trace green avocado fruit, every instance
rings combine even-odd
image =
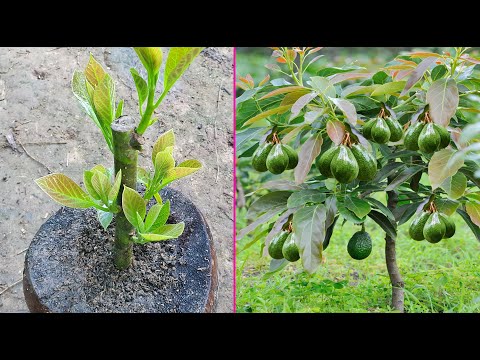
[[[271,241],[268,247],[268,252],[270,256],[274,259],[283,259],[284,257],[282,251],[283,245],[289,234],[289,233],[285,231],[282,231],[274,237]]]
[[[435,129],[433,123],[427,123],[420,134],[418,139],[418,143],[419,149],[423,152],[428,153],[432,153],[436,151],[439,147],[440,143],[440,135]]]
[[[439,125],[435,124],[433,125],[435,130],[440,136],[440,142],[438,150],[445,148],[450,144],[451,136],[450,138],[450,133],[443,127]]]
[[[409,233],[410,237],[414,240],[420,241],[425,239],[423,232],[424,227],[430,215],[430,213],[426,212],[422,212],[422,214],[413,220],[409,228]]]
[[[371,129],[372,127],[375,123],[376,119],[372,119],[368,121],[367,122],[363,127],[362,133],[365,138],[370,139],[371,137]]]
[[[450,218],[443,214],[440,214],[440,219],[444,222],[446,229],[444,238],[450,238],[454,236],[456,230],[456,226],[455,224]]]
[[[295,242],[295,235],[294,233],[290,233],[283,245],[282,252],[283,256],[286,260],[290,262],[294,262],[298,261],[300,257],[299,254],[299,250]]]
[[[351,237],[349,241],[347,246],[347,250],[349,254],[353,259],[358,260],[362,260],[368,257],[372,250],[372,241],[370,236],[367,232],[363,231],[358,231]]]
[[[406,149],[415,151],[419,150],[418,141],[420,134],[424,128],[425,124],[421,122],[416,122],[413,126],[411,125],[408,129],[405,134],[404,141],[404,145]]]
[[[335,154],[331,162],[331,167],[330,165],[331,172],[337,181],[341,183],[349,183],[356,179],[358,175],[359,171],[359,167],[357,162],[352,152],[349,148],[344,145],[339,145],[339,153]]]
[[[351,146],[351,150],[357,162],[359,170],[358,174],[357,179],[363,181],[368,181],[373,180],[377,172],[377,162],[373,155],[365,149],[361,144],[355,144]]]
[[[282,146],[285,153],[287,154],[288,158],[288,164],[286,170],[290,170],[295,168],[298,164],[298,160],[299,160],[297,152],[290,146],[285,144],[282,145]]]
[[[371,140],[375,142],[380,144],[384,144],[388,142],[390,138],[391,134],[391,132],[385,120],[379,117],[375,122],[372,127],[371,130]]]
[[[442,221],[438,212],[433,212],[429,217],[423,229],[423,234],[426,240],[432,243],[437,243],[445,236],[446,232],[446,224]]]
[[[281,144],[275,144],[269,153],[266,160],[266,166],[269,171],[274,174],[280,174],[284,172],[287,168],[289,159],[287,153],[283,149]]]
[[[320,172],[323,175],[328,178],[333,178],[333,175],[331,171],[331,163],[333,158],[340,150],[338,146],[334,146],[329,149],[316,158],[315,163],[315,164],[317,168]]]
[[[384,120],[389,128],[391,133],[389,141],[392,142],[396,142],[402,139],[403,135],[403,129],[399,122],[395,120],[390,117],[386,117]]]
[[[268,156],[274,144],[266,142],[264,143],[259,145],[259,146],[255,152],[252,159],[252,165],[254,169],[260,172],[264,172],[267,171],[266,162]]]

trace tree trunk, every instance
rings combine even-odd
[[[404,284],[396,262],[396,240],[391,238],[390,236],[386,235],[385,240],[386,241],[385,248],[385,255],[387,268],[392,286],[392,299],[391,306],[400,312],[404,313]],[[398,200],[398,196],[394,190],[387,192],[387,207],[392,211],[397,206]],[[389,177],[388,182],[390,183],[391,179]]]
[[[123,185],[124,185],[136,190],[137,180],[137,174],[138,144],[135,132],[135,121],[132,117],[126,116],[121,116],[111,124],[113,139],[114,161],[115,175],[121,168],[122,172],[121,186],[117,198],[117,204],[122,207],[122,201]],[[134,234],[134,227],[129,223],[124,214],[123,210],[115,215],[115,233],[114,256],[114,262],[116,267],[121,270],[128,268],[131,264],[133,259],[133,242],[131,238]]]

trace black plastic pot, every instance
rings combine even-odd
[[[44,223],[34,237],[26,254],[23,281],[25,299],[30,312],[214,312],[216,303],[216,294],[218,285],[216,259],[211,232],[203,216],[197,207],[181,193],[170,188],[164,188],[161,193],[162,199],[171,201],[171,213],[168,223],[186,222],[184,233],[177,239],[134,246],[134,262],[128,270],[118,271],[113,264],[113,223],[106,232],[99,223],[94,210],[62,208]]]

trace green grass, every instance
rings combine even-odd
[[[366,222],[366,231],[370,233],[373,241],[373,250],[369,257],[361,261],[351,259],[346,250],[348,239],[361,228],[346,222],[343,227],[338,223],[329,246],[324,253],[325,262],[315,274],[309,275],[303,271],[300,262],[290,264],[283,270],[264,280],[264,274],[268,272],[270,258],[260,256],[260,241],[244,251],[240,251],[250,239],[246,238],[237,243],[237,312],[394,312],[390,306],[391,294],[391,287],[385,263],[384,248],[384,233],[370,218]],[[418,242],[408,238],[408,223],[400,226],[397,241],[397,260],[405,285],[405,312],[480,312],[480,244],[474,237],[461,218],[455,214],[453,218],[457,226],[455,237],[433,244],[423,241]],[[238,213],[239,225],[243,222],[243,210]]]

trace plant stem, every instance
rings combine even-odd
[[[137,178],[137,163],[139,146],[134,132],[135,128],[135,122],[134,118],[127,116],[122,116],[114,121],[111,126],[113,138],[114,161],[115,173],[117,173],[121,168],[122,172],[121,186],[117,198],[117,203],[121,208],[122,202],[123,185],[124,185],[136,190]],[[133,242],[131,238],[134,234],[134,228],[127,220],[122,209],[115,217],[115,231],[114,262],[116,267],[121,270],[128,268],[131,264],[133,259]]]
[[[391,238],[388,234],[385,238],[385,256],[387,268],[392,286],[392,299],[391,306],[400,312],[404,313],[404,283],[398,268],[396,261],[396,240]],[[392,211],[396,208],[398,201],[398,197],[396,192],[394,190],[387,192],[387,208]],[[393,179],[389,176],[388,183],[390,184]]]

